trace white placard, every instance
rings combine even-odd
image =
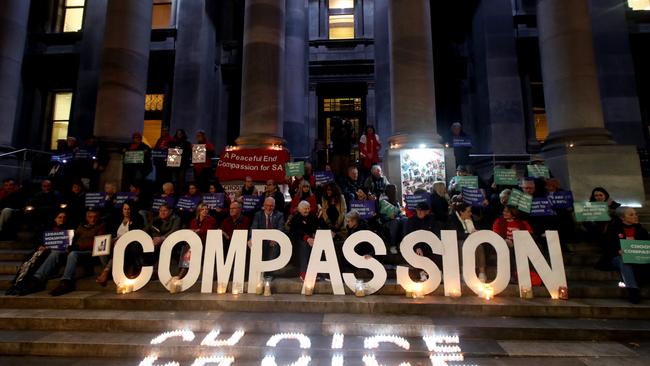
[[[105,235],[95,236],[94,240],[92,256],[94,257],[99,256],[105,256],[110,255],[111,249],[111,245],[112,239],[110,234]]]

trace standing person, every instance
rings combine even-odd
[[[212,163],[212,159],[215,155],[215,148],[213,144],[208,141],[204,130],[199,130],[196,134],[196,144],[205,144],[206,148],[206,158],[205,162],[201,163],[194,163],[194,180],[198,185],[201,191],[207,192],[209,183],[213,175]]]
[[[359,152],[361,161],[362,175],[362,179],[368,176],[373,165],[377,165],[380,161],[379,154],[381,147],[381,143],[379,137],[375,132],[375,127],[369,124],[366,128],[366,133],[360,137]]]
[[[298,213],[291,218],[290,227],[292,242],[297,243],[300,272],[300,279],[304,281],[311,252],[314,242],[315,234],[318,228],[318,220],[312,212],[312,209],[310,203],[306,201],[300,201],[297,207]]]
[[[187,170],[190,166],[191,162],[191,154],[192,156],[191,144],[184,129],[177,129],[174,136],[174,140],[169,143],[169,148],[178,148],[182,150],[180,166],[178,167],[169,168],[174,182],[181,191],[185,189],[185,183]]]
[[[250,228],[251,230],[260,229],[272,230],[271,229],[283,231],[284,227],[284,214],[280,211],[276,210],[276,203],[274,197],[268,197],[264,199],[263,210],[256,213],[255,214]],[[279,256],[279,245],[274,241],[265,240],[262,244],[263,246],[263,260],[267,261],[275,258]],[[250,233],[249,235],[248,247],[251,248]]]
[[[471,143],[470,138],[463,130],[462,123],[456,122],[451,125],[450,130],[451,133],[449,142],[453,148],[456,161],[457,164],[470,164],[470,157]]]
[[[371,175],[365,180],[364,184],[364,188],[366,188],[370,194],[374,195],[378,200],[384,193],[387,185],[390,184],[387,178],[383,174],[382,168],[378,165],[373,165],[371,169]]]
[[[156,178],[155,176],[156,185],[159,186],[163,184],[161,183],[167,182],[172,180],[172,176],[171,171],[167,166],[167,162],[165,158],[154,158],[153,160],[156,171]],[[161,135],[156,142],[153,149],[164,153],[164,156],[166,156],[168,149],[173,141],[173,137],[169,134],[169,130],[166,128],[161,128]]]
[[[152,170],[151,159],[151,148],[143,142],[141,133],[135,131],[132,135],[132,141],[128,148],[125,151],[125,153],[130,152],[141,151],[143,155],[143,159],[142,162],[130,163],[125,162],[124,167],[124,175],[123,173],[124,186],[127,187],[134,181],[139,180],[145,180],[151,171]]]

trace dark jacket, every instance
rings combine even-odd
[[[311,213],[307,216],[303,216],[299,213],[296,213],[293,217],[290,223],[290,235],[293,243],[297,243],[303,241],[305,241],[309,238],[313,238],[318,228],[318,221],[315,215]]]
[[[647,230],[643,228],[640,224],[630,225],[632,226],[625,225],[618,219],[614,219],[608,227],[605,235],[607,239],[603,251],[603,256],[610,259],[619,255],[619,250],[621,249],[620,242],[621,239],[626,239],[625,229],[633,227],[635,232],[634,236],[634,240],[649,240],[650,236]]]
[[[425,230],[430,231],[439,236],[442,228],[440,224],[436,221],[433,215],[429,214],[422,219],[419,218],[415,215],[409,218],[406,224],[406,234],[419,230]]]

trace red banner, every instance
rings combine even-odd
[[[281,183],[285,181],[285,163],[289,161],[289,154],[287,150],[264,149],[241,149],[237,150],[225,151],[220,155],[216,174],[220,181],[224,182],[234,180],[244,180],[246,176],[250,176],[256,181],[263,181],[271,179]]]

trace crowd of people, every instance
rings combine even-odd
[[[126,178],[129,194],[121,201],[117,183],[105,183],[100,203],[88,208],[86,197],[90,193],[88,185],[80,177],[58,176],[58,181],[42,180],[39,192],[29,192],[28,187],[19,185],[12,179],[6,179],[0,192],[0,233],[8,238],[27,225],[33,232],[75,230],[71,244],[66,250],[48,249],[40,242],[34,254],[29,258],[10,293],[23,295],[44,289],[47,281],[65,267],[63,276],[51,295],[61,295],[74,290],[77,267],[83,267],[88,274],[94,273],[92,252],[94,236],[110,234],[114,242],[129,230],[144,229],[153,239],[156,252],[143,254],[138,245],[127,246],[125,269],[128,276],[136,276],[143,264],[157,267],[159,249],[163,241],[172,233],[183,228],[193,230],[205,241],[208,230],[220,229],[227,248],[235,230],[270,229],[282,230],[289,235],[294,245],[292,261],[304,278],[316,231],[320,229],[331,230],[338,249],[348,236],[360,230],[371,230],[383,238],[390,255],[398,255],[401,238],[414,231],[427,230],[439,235],[442,229],[456,230],[460,244],[476,230],[493,230],[513,249],[513,230],[524,230],[531,233],[541,248],[545,248],[545,230],[559,231],[564,254],[571,254],[567,242],[591,240],[602,250],[602,257],[597,266],[601,270],[619,270],[633,302],[639,302],[639,285],[646,277],[644,267],[623,263],[619,239],[648,239],[648,233],[638,222],[634,208],[622,207],[610,198],[606,190],[600,187],[593,190],[590,201],[607,202],[611,211],[612,221],[576,223],[571,208],[554,208],[552,215],[532,216],[509,204],[509,196],[517,189],[535,198],[561,191],[558,179],[523,177],[516,186],[497,185],[493,179],[478,184],[485,200],[478,205],[467,203],[455,177],[448,182],[436,181],[430,191],[426,199],[411,207],[403,207],[397,187],[388,180],[374,155],[364,148],[371,160],[367,177],[360,179],[361,164],[347,166],[344,175],[336,174],[335,179],[317,184],[311,163],[305,162],[303,176],[287,177],[285,183],[267,179],[263,190],[258,188],[252,178],[247,177],[237,192],[226,192],[209,166],[187,165],[187,169],[193,168],[199,181],[184,182],[185,174],[172,170],[160,170],[162,177],[147,183],[148,170],[131,167]],[[491,254],[489,246],[478,246],[476,271],[480,280],[487,283]],[[173,258],[178,258],[178,277],[184,276],[191,253],[186,247],[177,246]],[[105,287],[111,276],[112,261],[110,256],[101,256],[102,271],[95,281]],[[187,136],[182,132],[157,142],[169,146],[187,142]],[[268,260],[278,255],[277,243],[264,241],[263,257]],[[424,245],[416,246],[417,254],[429,257],[440,265],[442,259]],[[361,244],[356,251],[367,258],[375,256],[373,246]],[[369,129],[365,142],[375,153],[379,142]],[[219,204],[209,204],[203,198],[208,194],[222,194]],[[460,177],[474,174],[469,166],[459,165],[456,173]],[[369,215],[351,208],[360,202],[366,202],[365,207],[373,207]],[[141,148],[141,135],[135,134],[131,149]],[[179,200],[195,202],[191,207],[177,207]],[[205,137],[200,131],[196,139],[203,143]],[[429,275],[422,271],[418,276],[423,279]],[[517,282],[514,269],[511,281]],[[63,193],[54,188],[65,186]]]

